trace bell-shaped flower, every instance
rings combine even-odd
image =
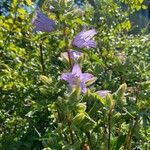
[[[55,23],[54,21],[50,19],[45,15],[38,9],[36,12],[36,17],[33,19],[32,24],[35,26],[34,31],[50,32],[54,29]]]
[[[69,86],[71,89],[74,88],[80,88],[80,90],[84,93],[86,93],[87,92],[86,83],[87,82],[90,80],[91,80],[95,81],[93,79],[94,77],[96,81],[96,78],[91,74],[87,73],[83,73],[82,74],[81,69],[79,65],[80,64],[74,64],[73,68],[71,73],[62,73],[61,78],[62,79],[68,82]]]
[[[109,93],[112,91],[106,90],[98,90],[100,91],[95,92],[102,97],[104,97]]]
[[[93,40],[90,39],[98,32],[94,29],[90,29],[92,30],[86,30],[88,31],[84,30],[82,31],[76,35],[74,39],[72,44],[80,48],[96,48],[96,42]]]
[[[83,53],[73,50],[71,50],[70,49],[69,54],[67,53],[69,52],[65,52],[61,54],[62,58],[67,59],[65,60],[69,61],[69,56],[67,56],[70,55],[70,57],[73,62],[77,62],[78,59],[82,56],[83,56]]]

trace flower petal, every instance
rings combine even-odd
[[[81,81],[85,83],[89,80],[94,77],[92,74],[88,73],[82,73],[81,77]]]
[[[73,74],[79,77],[82,73],[81,70],[80,66],[78,65],[80,64],[74,64],[72,71],[72,75]]]
[[[36,12],[36,17],[37,18],[33,19],[32,23],[35,27],[34,31],[35,30],[36,31],[49,32],[53,30],[55,25],[55,22],[54,21],[50,19],[45,15],[38,9]]]
[[[102,90],[95,92],[102,97],[105,97],[106,95],[107,94],[111,92],[112,91],[106,90]]]
[[[96,42],[93,40],[89,40],[86,45],[86,46],[90,48],[90,47],[95,48],[96,48]]]
[[[82,48],[87,47],[88,48],[92,47],[95,48],[96,46],[96,42],[90,39],[97,33],[95,29],[90,29],[92,30],[86,30],[88,31],[84,30],[82,31],[76,35],[73,41],[73,45],[78,46],[76,47]]]
[[[83,38],[89,40],[90,39],[97,33],[95,29],[93,29],[85,31],[82,35]]]
[[[74,60],[79,58],[82,54],[83,53],[73,50],[71,52],[71,58],[74,59]]]
[[[83,55],[81,52],[80,52],[73,50],[70,51],[70,56],[73,61],[79,60],[77,59]],[[68,52],[64,52],[63,54],[62,52],[62,56],[63,56],[68,59]]]
[[[84,48],[85,47],[85,43],[86,43],[84,39],[79,38],[73,41],[73,45],[74,45],[80,48]]]
[[[81,90],[84,94],[85,92],[86,94],[87,90],[86,86],[84,82],[81,82],[80,84]]]
[[[69,83],[73,82],[73,75],[70,73],[62,73],[61,78],[62,79],[68,82]]]

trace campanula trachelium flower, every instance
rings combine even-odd
[[[80,88],[83,93],[86,93],[87,92],[86,83],[87,82],[91,80],[93,80],[93,78],[96,78],[91,74],[87,73],[83,73],[82,74],[81,69],[79,65],[80,64],[74,64],[73,68],[71,73],[62,73],[61,78],[62,79],[68,82],[69,86],[71,89],[74,88]]]
[[[93,40],[90,39],[97,33],[95,29],[90,29],[92,30],[86,30],[88,31],[84,30],[82,31],[76,35],[74,39],[72,44],[80,48],[96,48],[96,42]]]
[[[33,19],[32,24],[35,26],[34,31],[50,32],[54,29],[55,23],[52,19],[50,19],[45,15],[38,9],[36,12],[36,17]]]

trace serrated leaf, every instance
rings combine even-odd
[[[113,99],[114,99],[116,104],[120,107],[124,107],[123,106],[125,103],[125,99],[124,95],[127,88],[127,87],[126,83],[125,83],[121,85],[118,89],[113,95]]]
[[[124,95],[127,88],[127,84],[125,83],[121,85],[118,89],[115,94],[118,98],[122,98]]]
[[[106,101],[107,105],[111,108],[112,107],[114,107],[115,103],[115,102],[112,95],[108,93],[106,96]]]

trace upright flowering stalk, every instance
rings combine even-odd
[[[86,30],[88,31],[84,30],[82,31],[76,35],[74,39],[72,44],[80,48],[96,48],[96,42],[93,40],[90,39],[97,33],[95,29],[90,29],[92,30]]]
[[[71,73],[64,73],[61,75],[61,79],[62,79],[68,82],[69,86],[71,89],[74,88],[80,88],[83,93],[86,93],[87,92],[86,83],[87,82],[91,80],[95,81],[97,79],[91,74],[87,73],[83,73],[82,74],[81,69],[79,65],[80,64],[74,64],[73,68]]]
[[[35,31],[50,32],[54,29],[55,23],[54,21],[50,19],[45,15],[38,9],[36,12],[36,18],[34,18],[32,22],[35,27],[34,30]]]

